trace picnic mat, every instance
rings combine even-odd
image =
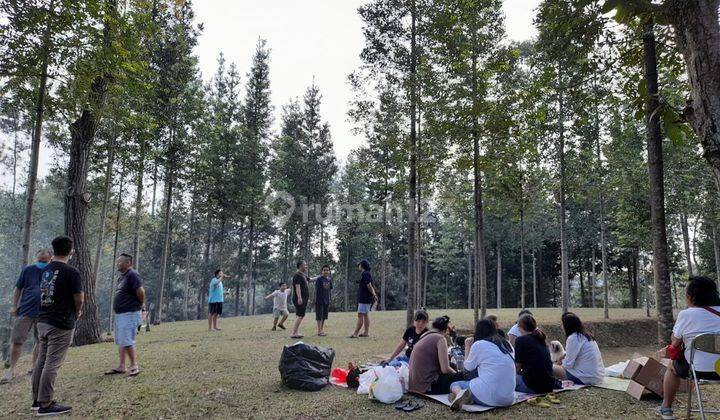
[[[595,387],[622,392],[626,392],[631,381],[628,379],[613,377],[605,377],[603,383],[598,385],[594,385]]]
[[[492,410],[499,407],[491,407],[473,404],[470,405],[463,405],[461,411],[478,413]],[[448,398],[449,394],[427,395],[429,394],[417,394],[417,395],[434,400],[449,407],[451,404]],[[530,394],[515,392],[515,400],[512,406],[526,401],[540,395],[534,394]],[[567,383],[563,383],[563,388],[553,391],[556,393],[578,390],[584,387],[583,385],[570,385]]]

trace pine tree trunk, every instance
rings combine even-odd
[[[475,282],[474,311],[474,322],[476,323],[481,318],[485,318],[487,311],[487,301],[486,266],[484,240],[484,223],[482,191],[482,172],[480,166],[480,128],[477,114],[474,115],[472,123],[473,157],[473,172],[474,216],[475,227],[474,234],[475,269],[474,278]],[[473,109],[479,109],[479,90],[477,77],[472,77],[471,84],[471,88],[473,104]],[[475,49],[476,42],[473,42],[473,47],[471,59],[471,71],[473,75],[477,74],[477,69],[478,53]]]
[[[691,259],[690,242],[688,226],[688,219],[687,215],[684,210],[680,215],[681,229],[683,241],[685,257],[688,274],[690,277],[694,276],[693,268]]]
[[[596,309],[596,281],[595,277],[596,257],[596,250],[595,245],[593,245],[591,257],[590,267],[589,274],[589,280],[591,292],[591,300],[592,298],[591,307]]]
[[[716,281],[718,284],[719,289],[720,287],[720,243],[718,239],[718,228],[717,224],[713,224],[713,244],[715,264],[716,276]]]
[[[349,294],[350,272],[350,263],[351,237],[347,237],[347,245],[345,267],[345,272],[346,276],[344,284],[344,291],[343,289],[344,297],[344,312],[348,312],[349,308]]]
[[[143,140],[140,148],[138,168],[135,183],[136,193],[134,209],[134,215],[133,238],[132,245],[135,270],[138,270],[140,266],[140,221],[143,208],[144,173],[145,163],[145,156],[147,152],[147,142]]]
[[[238,251],[238,264],[237,271],[238,273],[236,277],[234,298],[235,310],[235,316],[240,316],[241,312],[241,285],[248,282],[245,276],[247,276],[247,271],[241,279],[240,273],[244,273],[243,272],[242,256],[244,251],[243,247],[243,243],[245,232],[245,226],[244,224],[239,228],[240,236],[239,234],[240,245]],[[243,306],[244,308],[244,301]]]
[[[582,263],[578,263],[579,271],[580,294],[581,295],[580,304],[581,307],[585,307],[586,298],[586,294],[584,280],[582,268]]]
[[[120,180],[116,208],[115,228],[115,232],[113,246],[113,256],[108,283],[108,292],[110,305],[109,306],[109,329],[113,330],[113,319],[114,315],[113,306],[113,302],[115,290],[115,262],[117,258],[117,254],[120,231],[120,224],[124,178],[124,164],[120,174]]]
[[[167,268],[170,250],[171,230],[172,198],[174,179],[172,164],[170,162],[166,172],[165,187],[164,210],[163,221],[164,219],[163,230],[163,245],[160,269],[160,288],[158,296],[158,311],[157,322],[162,324],[163,320],[164,288],[167,275]],[[174,135],[171,132],[171,137]]]
[[[472,261],[472,249],[471,245],[468,245],[467,254],[467,270],[468,268],[467,277],[467,309],[470,310],[473,308],[472,289],[473,278]]]
[[[525,294],[526,296],[525,287],[525,235],[524,216],[524,212],[521,208],[520,215],[521,232],[520,241],[520,258],[521,280],[521,300],[520,304],[521,308],[525,308]]]
[[[383,198],[383,217],[381,235],[381,268],[380,281],[381,285],[380,296],[380,304],[381,310],[385,311],[386,310],[387,266],[387,248],[386,244],[387,228],[387,200]],[[387,197],[387,191],[384,196]]]
[[[185,276],[184,298],[183,303],[183,320],[190,320],[188,307],[190,290],[190,282],[192,267],[193,237],[195,214],[195,195],[193,195],[190,207],[190,213],[188,227],[188,239],[186,247]]]
[[[417,271],[415,258],[417,245],[416,221],[417,173],[417,147],[416,114],[417,53],[416,8],[415,0],[411,0],[411,37],[410,66],[410,91],[409,95],[410,129],[409,159],[408,218],[408,261],[406,325],[412,324],[414,312],[416,308],[415,296]]]
[[[672,8],[668,15],[674,27],[677,44],[684,56],[691,90],[692,105],[685,112],[685,116],[689,121],[703,146],[705,158],[712,166],[716,182],[720,185],[720,128],[720,72],[718,68],[720,61],[720,25],[718,21],[718,0],[675,0],[670,2]],[[658,308],[662,307],[658,300]]]
[[[427,257],[426,256],[424,263],[423,285],[422,298],[422,305],[425,309],[427,306],[427,299],[428,277],[428,269],[429,261]]]
[[[651,218],[653,229],[653,271],[656,293],[656,298],[658,314],[658,343],[663,344],[669,341],[674,322],[673,319],[667,236],[666,231],[663,174],[662,135],[657,109],[659,108],[657,63],[654,29],[654,25],[652,21],[644,23],[643,44],[644,49],[645,77],[649,93],[646,102],[647,144],[648,166],[650,190]],[[716,103],[720,100],[720,96],[715,99]],[[720,78],[720,73],[715,75]],[[717,21],[717,13],[714,18]]]
[[[105,171],[104,192],[102,206],[99,221],[99,227],[100,229],[93,267],[93,274],[96,279],[98,277],[100,262],[102,255],[103,248],[106,230],[106,223],[110,192],[112,181],[112,170],[114,162],[115,150],[115,141],[113,137],[113,141],[109,144],[108,157]]]
[[[534,251],[532,255],[533,259],[532,267],[533,289],[533,307],[536,308],[538,307],[537,298],[537,286],[536,265],[536,256]]]
[[[205,245],[203,255],[203,274],[201,277],[199,292],[198,307],[198,318],[201,319],[205,317],[205,313],[207,308],[206,299],[208,291],[209,283],[206,279],[210,275],[208,274],[211,270],[210,265],[210,251],[212,239],[212,217],[208,212],[207,219],[207,228],[205,236]],[[237,308],[237,301],[236,306]]]
[[[250,221],[248,243],[248,257],[247,286],[248,295],[246,301],[246,314],[250,313],[251,306],[250,301],[251,296],[250,291],[253,286],[254,282],[254,262],[255,236],[255,209],[254,205],[251,206]]]
[[[569,303],[570,299],[568,257],[566,231],[566,227],[565,178],[565,153],[564,100],[563,91],[558,91],[558,128],[559,140],[558,144],[559,166],[559,202],[560,236],[561,260],[561,291],[562,309],[563,313],[568,312]],[[562,79],[558,73],[558,87],[561,86],[560,79]]]
[[[34,202],[37,189],[37,178],[42,130],[45,107],[45,98],[47,94],[47,89],[48,69],[50,58],[51,14],[54,13],[54,0],[51,0],[47,11],[46,26],[43,35],[42,58],[40,73],[40,79],[36,98],[33,133],[31,146],[30,163],[28,174],[25,215],[23,230],[21,266],[25,267],[29,261],[30,244],[33,220],[32,217]]]
[[[500,244],[496,242],[496,260],[497,264],[496,271],[496,305],[497,309],[502,309],[502,268],[501,253]]]
[[[151,217],[155,218],[156,212],[156,202],[158,174],[158,164],[156,160],[153,167],[153,173],[152,177],[153,183],[152,195],[151,204]]]

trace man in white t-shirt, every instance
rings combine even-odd
[[[513,347],[515,346],[515,340],[523,334],[520,331],[516,322],[510,329],[508,333],[508,340]],[[532,315],[531,311],[526,309],[522,309],[518,315],[518,319],[527,314]]]
[[[287,307],[287,300],[289,293],[285,282],[280,282],[278,290],[276,290],[266,297],[266,299],[273,298],[273,313],[274,319],[272,331],[276,331],[278,327],[285,330],[284,322],[285,322],[289,315]]]
[[[691,277],[686,288],[686,301],[688,308],[679,312],[672,334],[670,347],[676,350],[684,347],[684,351],[681,357],[673,362],[670,368],[666,372],[663,384],[664,389],[662,406],[658,410],[658,414],[665,420],[674,419],[672,405],[682,379],[687,379],[690,375],[689,362],[692,340],[701,333],[713,332],[720,333],[720,298],[715,280],[705,277]],[[697,351],[696,350],[693,363],[698,379],[720,380],[720,376],[716,371],[716,362],[720,359],[720,355]]]

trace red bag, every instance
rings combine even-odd
[[[678,360],[682,358],[683,356],[683,349],[680,347],[675,347],[670,344],[666,347],[666,354],[669,359],[674,360]]]

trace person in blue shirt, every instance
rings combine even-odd
[[[370,272],[371,268],[368,261],[362,260],[358,265],[358,269],[361,273],[361,277],[358,283],[358,319],[355,330],[349,338],[365,337],[369,337],[369,329],[370,323],[369,314],[373,305],[377,300],[376,292],[373,286],[373,280]],[[364,328],[364,332],[359,334],[360,330]]]
[[[322,267],[322,274],[315,279],[315,294],[316,316],[318,331],[318,336],[326,336],[324,329],[326,320],[328,319],[329,308],[333,286],[333,280],[330,274],[330,268],[327,264]]]
[[[218,317],[222,314],[224,297],[224,287],[222,281],[223,278],[228,278],[229,276],[224,273],[220,268],[214,271],[214,276],[211,280],[209,286],[209,297],[208,302],[209,306],[208,325],[208,331],[221,331],[221,328],[217,327]]]
[[[35,340],[35,345],[33,349],[33,366],[37,357],[37,348],[38,334],[36,325],[40,307],[40,281],[42,273],[52,257],[52,251],[44,249],[37,252],[36,257],[36,263],[25,267],[18,278],[14,292],[11,313],[15,318],[12,329],[11,338],[10,366],[0,381],[5,382],[12,380],[15,374],[15,369],[22,352],[22,347],[32,329]]]

